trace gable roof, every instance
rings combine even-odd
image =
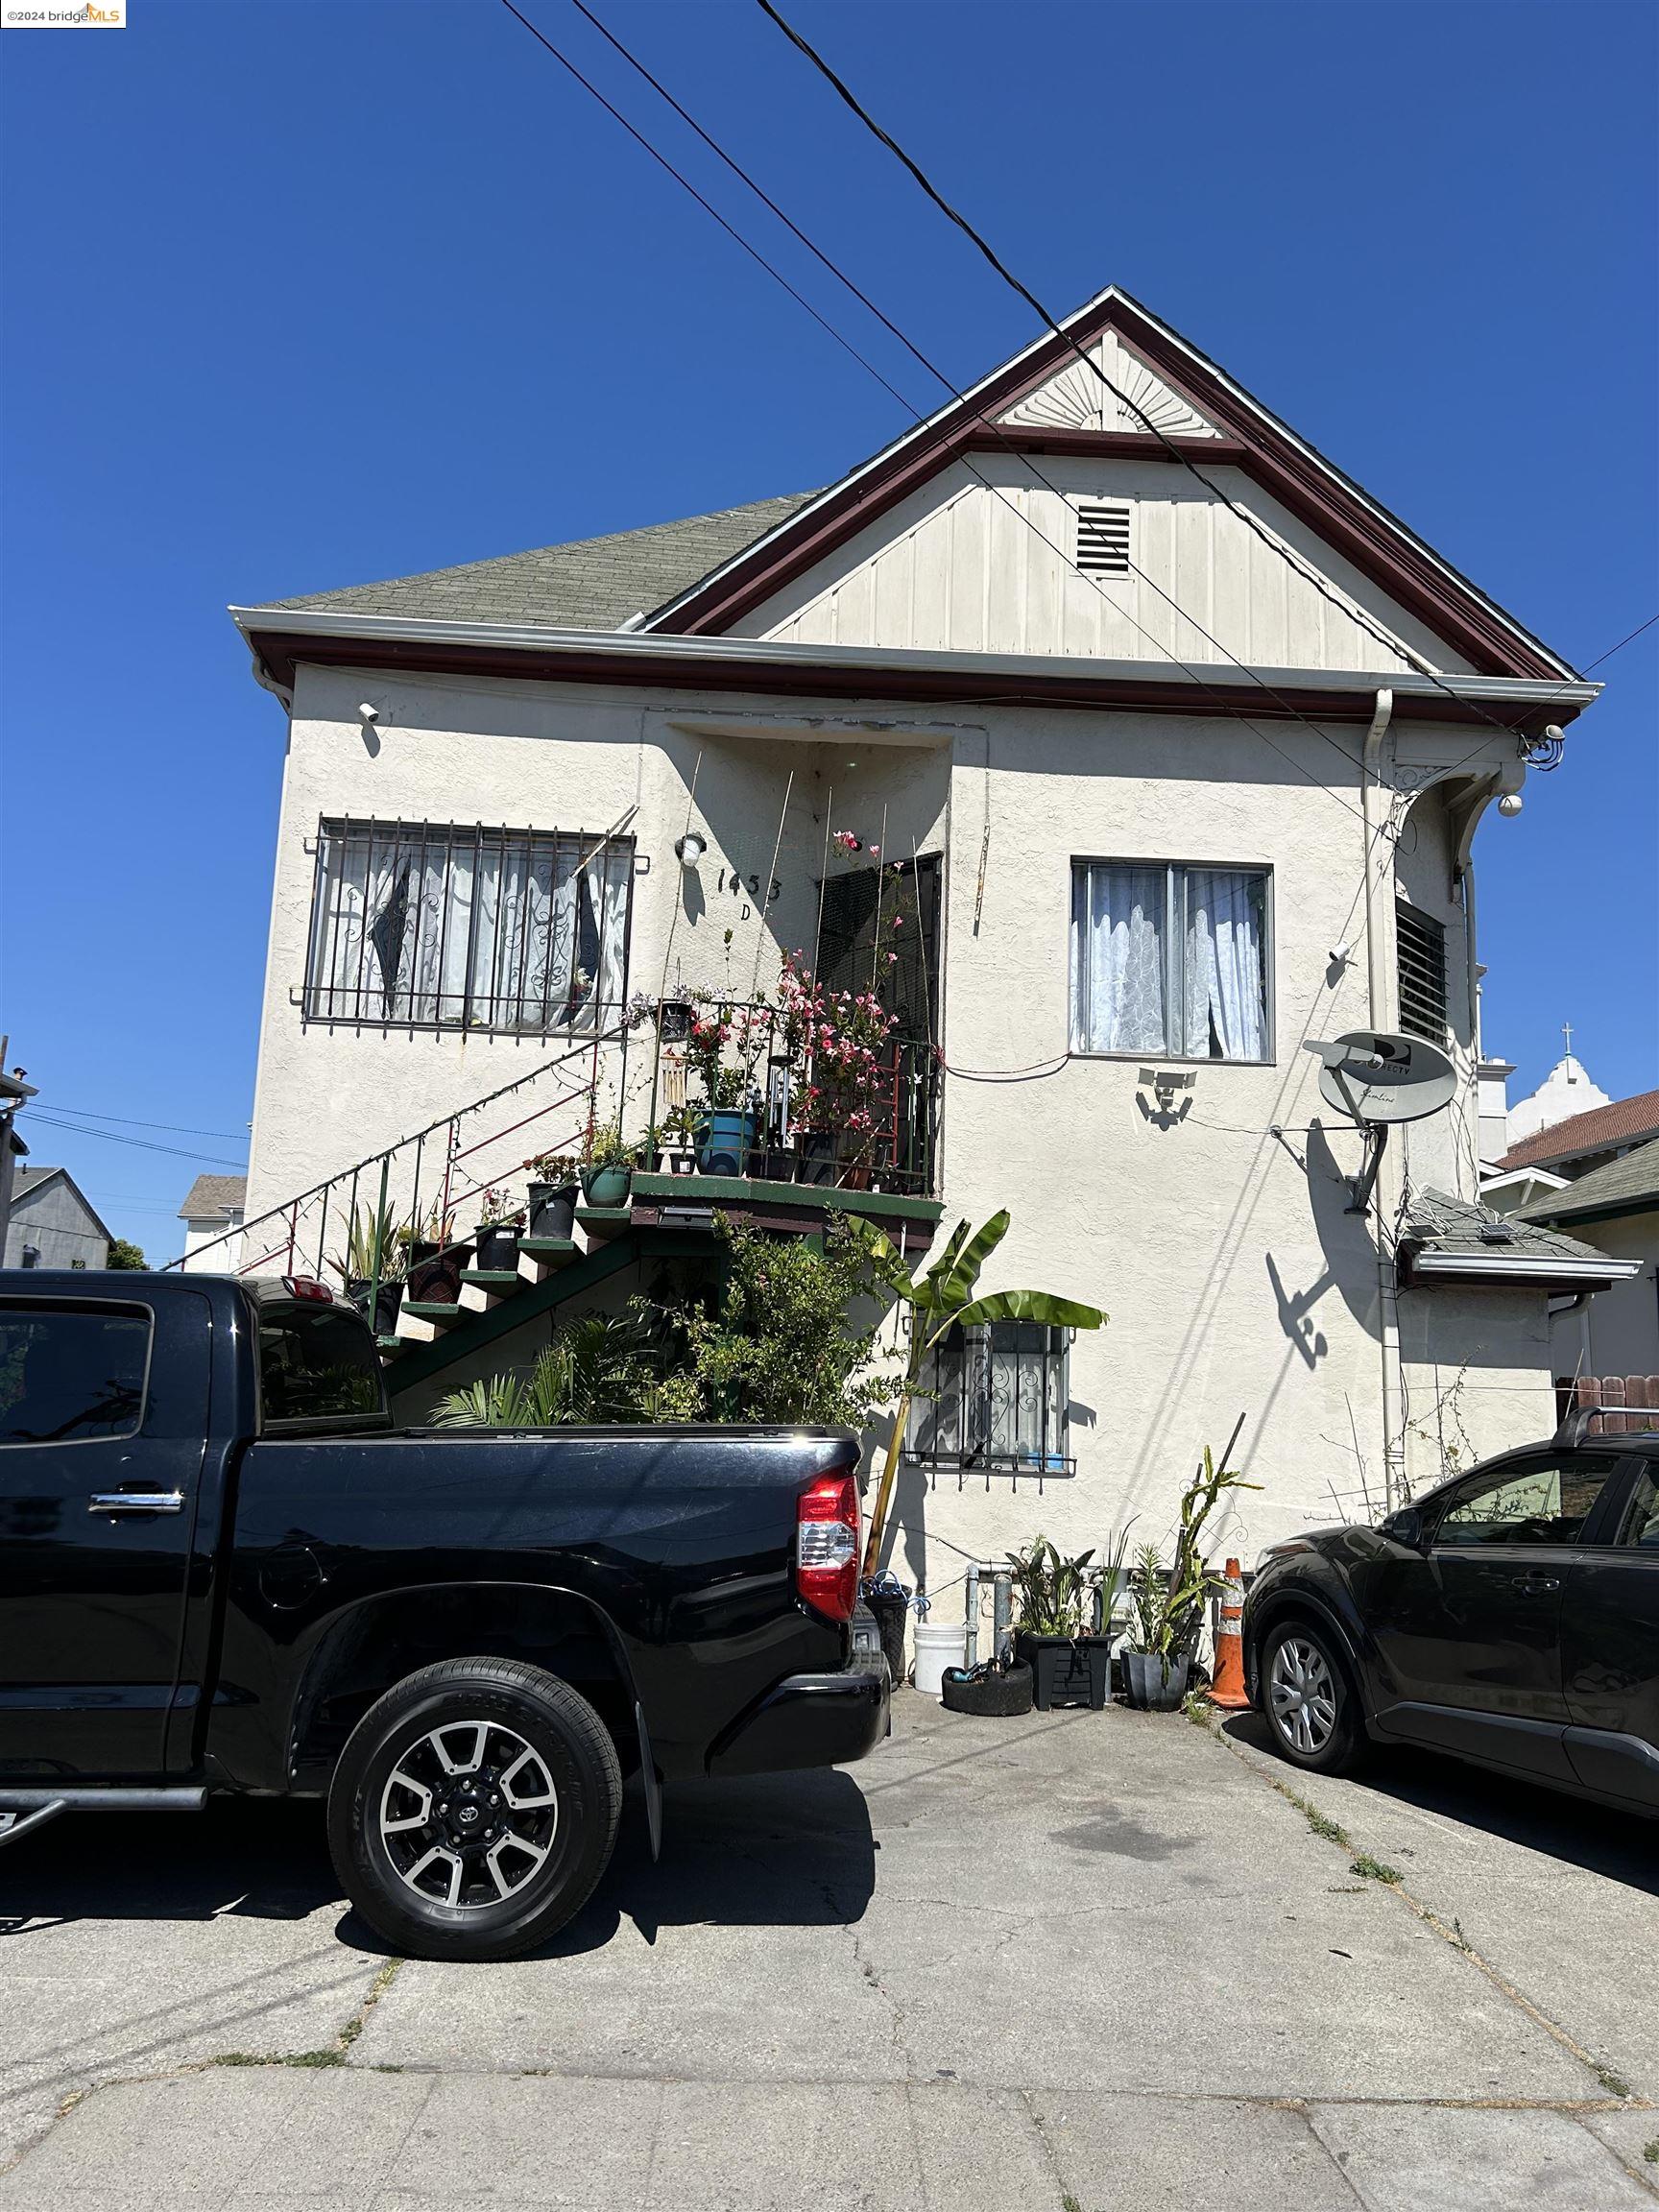
[[[44,1186],[60,1177],[99,1234],[108,1240],[112,1235],[66,1168],[60,1166],[19,1166],[15,1170],[12,1198],[12,1218],[23,1202],[38,1195]]]
[[[1195,347],[1118,286],[1111,286],[1062,323],[1063,337],[1047,334],[841,480],[809,499],[764,537],[739,551],[660,611],[648,627],[682,634],[719,634],[961,452],[973,449],[1019,449],[1179,461],[1184,452],[1198,467],[1238,466],[1485,674],[1575,681],[1574,669]],[[1107,331],[1128,346],[1199,421],[1199,435],[1052,426],[1013,421],[1031,395]]]
[[[246,1201],[247,1177],[242,1175],[219,1175],[204,1173],[198,1176],[190,1188],[179,1212],[179,1218],[208,1217],[227,1211],[242,1209]]]
[[[544,624],[564,628],[611,630],[671,600],[807,503],[815,493],[778,496],[706,515],[441,569],[271,602],[265,609]]]
[[[1538,1223],[1601,1218],[1659,1210],[1659,1138],[1605,1164],[1578,1179],[1517,1210],[1514,1218]]]
[[[1541,1166],[1659,1136],[1659,1090],[1640,1094],[1551,1124],[1511,1148],[1494,1165],[1497,1172],[1528,1166]]]
[[[1576,1239],[1516,1215],[1502,1216],[1485,1206],[1431,1190],[1413,1195],[1399,1239],[1404,1273],[1409,1278],[1479,1281],[1535,1288],[1556,1284],[1583,1286],[1625,1279],[1637,1271],[1637,1263],[1615,1259]]]

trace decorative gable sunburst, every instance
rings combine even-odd
[[[1216,438],[1218,431],[1135,355],[1123,348],[1115,331],[1108,329],[1087,350],[1116,392],[1076,359],[999,418],[1007,425],[1143,434],[1148,421],[1168,437]]]

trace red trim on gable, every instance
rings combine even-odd
[[[1085,347],[1105,328],[1115,328],[1176,393],[1223,434],[1221,438],[1181,440],[1198,465],[1238,466],[1401,606],[1417,616],[1480,673],[1510,677],[1553,680],[1561,671],[1503,622],[1472,587],[1443,572],[1431,558],[1272,424],[1239,403],[1217,373],[1189,360],[1131,303],[1116,298],[1070,336]],[[1049,336],[1029,355],[998,372],[973,399],[959,402],[709,580],[652,628],[664,634],[719,636],[964,451],[1019,449],[1095,456],[1174,459],[1150,434],[1047,430],[1026,425],[988,426],[1073,358],[1070,343]]]

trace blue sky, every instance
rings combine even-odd
[[[132,0],[125,33],[4,37],[4,818],[2,1028],[50,1108],[128,1118],[110,1131],[190,1158],[35,1126],[35,1159],[67,1164],[112,1226],[159,1256],[175,1250],[174,1210],[197,1168],[240,1160],[251,1102],[284,726],[253,682],[225,605],[390,576],[822,484],[904,426],[895,403],[731,244],[493,0]],[[1119,280],[1214,356],[1550,642],[1582,665],[1659,608],[1655,531],[1655,11],[1647,5],[865,5],[795,0],[792,15],[1056,309]],[[1606,664],[1607,692],[1513,823],[1488,816],[1479,845],[1488,1046],[1519,1062],[1515,1096],[1557,1056],[1564,1019],[1594,1075],[1615,1096],[1658,1083],[1659,629]],[[751,6],[595,4],[623,38],[959,382],[991,367],[1034,334],[1031,319]],[[921,407],[939,391],[757,212],[563,0],[522,3]]]

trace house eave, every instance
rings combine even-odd
[[[234,607],[228,611],[272,684],[289,690],[298,664],[406,667],[424,671],[513,675],[542,680],[865,697],[895,696],[981,704],[998,698],[1058,706],[1115,706],[1199,715],[1244,713],[1262,720],[1286,718],[1273,692],[1287,696],[1298,712],[1357,721],[1369,719],[1379,685],[1393,689],[1397,717],[1477,723],[1490,720],[1495,709],[1517,735],[1537,735],[1547,721],[1569,722],[1599,694],[1599,685],[1522,678],[1292,668],[1241,669],[1230,663],[1205,663],[1196,674],[1157,661],[820,644],[653,632],[608,632],[528,625]]]

